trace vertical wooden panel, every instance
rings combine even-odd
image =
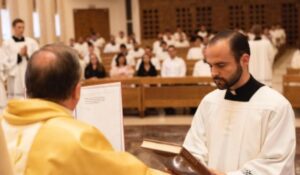
[[[77,9],[73,11],[74,15],[74,20],[75,36],[76,38],[81,37],[85,37],[89,35],[93,32],[97,33],[98,32],[106,39],[108,40],[110,35],[109,20],[109,10],[107,9]]]

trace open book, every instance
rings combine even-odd
[[[166,167],[170,171],[174,174],[177,175],[211,175],[211,174],[207,167],[195,158],[188,150],[181,146],[176,144],[165,142],[154,140],[146,139],[142,142],[141,147],[152,151],[156,153],[157,155],[161,157],[161,161]]]
[[[108,83],[106,84],[102,84],[82,87],[81,90],[80,99],[75,110],[75,115],[76,119],[87,123],[94,126],[100,130],[105,136],[116,150],[121,151],[125,151],[124,144],[124,136],[123,119],[122,106],[121,83]]]

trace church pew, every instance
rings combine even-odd
[[[117,53],[104,53],[101,55],[102,59],[102,63],[107,73],[108,74],[111,68],[111,64],[112,60]]]
[[[143,105],[143,112],[146,108],[165,107],[197,107],[202,98],[208,93],[215,89],[215,87],[211,86],[212,79],[209,77],[194,77],[172,78],[166,78],[159,77],[155,78],[145,78],[142,80],[144,85],[142,89]]]
[[[292,68],[288,67],[287,70],[287,74],[299,74],[300,76],[300,68],[295,69],[297,68]]]
[[[211,86],[212,80],[210,77],[191,77],[173,78],[151,77],[139,78],[141,77],[135,77],[131,78],[115,78],[93,79],[87,80],[83,82],[84,86],[107,83],[114,82],[121,82],[122,86],[122,94],[123,108],[137,108],[139,112],[141,117],[143,117],[145,109],[149,107],[157,108],[164,107],[197,107],[199,103],[204,96],[211,91],[215,89],[215,87]]]
[[[178,57],[180,57],[185,60],[189,49],[189,47],[185,48],[176,48],[176,52]]]
[[[187,69],[187,73],[185,74],[188,76],[192,76],[193,74],[194,67],[195,63],[199,60],[185,60],[186,65]]]
[[[291,105],[295,108],[300,108],[300,75],[284,75],[283,78],[283,95],[290,101]]]
[[[137,111],[142,111],[142,99],[141,94],[142,96],[141,89],[141,82],[139,78],[106,78],[102,79],[94,79],[86,80],[83,82],[83,86],[94,85],[108,83],[117,82],[121,82],[122,90],[122,100],[123,108],[136,108],[139,110]]]

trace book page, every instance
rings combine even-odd
[[[142,143],[141,147],[144,148],[148,149],[153,150],[161,151],[169,153],[178,154],[180,153],[182,147],[179,145],[172,144],[170,143],[157,141],[151,140],[144,140]]]
[[[109,83],[100,85],[86,86],[81,88],[81,92],[80,99],[75,110],[75,115],[78,120],[82,121],[94,126],[99,129],[113,146],[115,150],[121,151],[125,151],[124,144],[124,134],[122,106],[121,85],[120,83]]]

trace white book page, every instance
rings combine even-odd
[[[96,127],[101,131],[116,150],[121,151],[125,151],[124,144],[124,134],[122,106],[121,85],[120,83],[109,83],[100,85],[86,86],[81,88],[81,92],[80,99],[75,110],[75,115],[78,120],[85,122]]]

